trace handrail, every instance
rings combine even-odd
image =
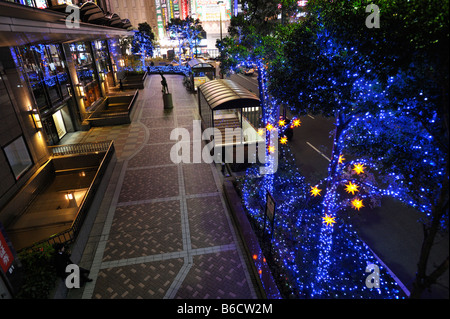
[[[108,150],[113,142],[111,141],[103,141],[101,142],[84,143],[74,144],[59,145],[53,146],[49,146],[48,148],[52,156],[56,157],[56,156],[79,155],[88,153],[101,152],[108,151]]]
[[[70,228],[51,236],[50,237],[36,242],[30,246],[21,249],[19,253],[45,243],[47,243],[51,245],[57,243],[72,243],[76,238],[81,228],[88,211],[95,197],[97,189],[106,170],[107,165],[111,159],[114,149],[114,141],[105,141],[105,142],[62,145],[68,147],[63,150],[69,149],[70,154],[62,153],[58,150],[58,146],[49,147],[55,155],[53,156],[60,156],[82,154],[88,153],[85,149],[93,149],[89,153],[106,151],[106,153],[101,162],[90,186],[84,197],[77,213],[77,215]],[[82,145],[88,146],[88,148],[77,148],[75,147],[71,148],[67,146]],[[75,150],[79,150],[79,153],[75,153]]]

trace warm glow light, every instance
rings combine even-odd
[[[360,208],[364,207],[363,202],[363,201],[357,198],[353,199],[351,203],[353,207],[354,208],[358,210],[358,212]]]
[[[271,124],[269,122],[266,126],[266,128],[269,132],[270,131],[275,127]]]
[[[336,224],[335,217],[332,217],[326,214],[325,217],[322,217],[323,221],[327,226],[332,226],[335,222]]]
[[[339,158],[338,163],[341,164],[342,164],[345,159],[343,155],[341,155],[343,154],[339,155]]]
[[[354,170],[356,174],[364,173],[364,170],[365,168],[363,164],[357,163],[359,164],[355,164],[353,170]]]
[[[286,121],[284,119],[280,119],[278,122],[278,125],[281,127],[286,125]]]
[[[38,113],[33,113],[33,117],[34,123],[37,129],[43,128],[42,127],[42,123],[40,117]]]
[[[282,138],[281,136],[280,143],[283,144],[287,144],[288,139],[286,138],[288,137],[283,136]]]
[[[301,125],[301,121],[298,119],[293,120],[293,123],[292,123],[294,127],[299,127]]]
[[[264,129],[260,128],[258,129],[258,133],[261,137],[264,133]]]
[[[316,186],[313,187],[312,186],[310,192],[312,196],[316,197],[317,195],[322,196],[320,195],[321,189],[317,189],[319,188]]]
[[[348,193],[352,193],[350,194],[354,195],[354,193],[359,191],[359,186],[355,184],[353,184],[350,180],[349,182],[346,186],[345,192],[346,191]]]
[[[83,97],[85,96],[84,87],[83,88],[82,84],[78,84],[79,94],[82,98]]]
[[[275,151],[275,146],[269,146],[268,149],[269,153],[274,153]]]

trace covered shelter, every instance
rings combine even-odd
[[[264,137],[258,134],[258,128],[260,123],[261,115],[260,99],[252,92],[232,81],[227,79],[218,79],[204,83],[198,87],[198,106],[203,130],[212,129],[210,132],[214,132],[214,140],[215,156],[222,156],[222,162],[226,154],[233,154],[233,161],[255,162],[250,155],[250,150],[256,150],[256,145],[265,142]],[[243,154],[243,158],[238,157]]]
[[[198,86],[202,84],[215,79],[216,75],[216,70],[214,66],[206,62],[201,59],[191,59],[188,63],[190,69],[190,73],[189,78],[190,76],[191,86],[195,92],[197,90]]]

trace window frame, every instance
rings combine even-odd
[[[23,135],[19,135],[8,143],[4,145],[1,147],[11,172],[16,182],[20,180],[34,165],[34,161],[29,148]],[[23,169],[21,169],[21,171],[17,173],[16,172],[13,167],[10,157],[8,156],[7,149],[9,147],[14,143],[20,140],[22,140],[24,147],[25,150],[28,156],[29,162],[29,164]]]

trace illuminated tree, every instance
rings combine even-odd
[[[131,45],[132,53],[141,57],[141,61],[142,67],[145,67],[145,59],[153,56],[154,43],[155,36],[149,24],[145,22],[138,25],[138,29],[134,34]]]
[[[298,199],[306,194],[324,206],[321,214],[315,219],[305,212],[302,217],[312,223],[309,231],[316,232],[315,248],[317,265],[311,271],[315,273],[307,287],[312,297],[332,297],[337,288],[334,275],[348,258],[349,250],[365,249],[359,244],[346,245],[345,240],[354,236],[350,226],[336,213],[349,209],[358,210],[378,204],[381,196],[395,197],[425,213],[428,219],[424,224],[424,238],[413,297],[417,296],[434,282],[448,267],[448,257],[429,274],[426,273],[428,256],[436,234],[448,226],[448,2],[442,6],[434,0],[429,4],[424,1],[380,1],[382,28],[369,30],[365,23],[367,1],[344,1],[310,0],[308,7],[308,16],[299,23],[278,25],[271,19],[257,20],[267,8],[250,1],[244,6],[245,14],[232,19],[229,37],[218,43],[223,70],[232,71],[246,63],[256,64],[259,70],[258,79],[265,112],[263,125],[277,127],[275,114],[280,104],[288,105],[295,115],[319,114],[336,119],[333,148],[327,178],[320,184],[301,190]],[[270,188],[275,192],[280,185],[275,175],[273,179],[261,179],[262,186],[258,190]],[[354,276],[348,269],[340,268],[350,276]],[[361,288],[355,286],[348,289],[353,292]],[[355,261],[364,259],[352,254]],[[302,246],[302,250],[307,251],[312,247]],[[310,207],[309,214],[317,210]],[[393,135],[392,126],[397,128]]]
[[[427,215],[423,224],[424,238],[420,251],[417,274],[411,297],[418,298],[425,289],[430,287],[441,274],[448,269],[448,255],[442,257],[443,261],[432,270],[428,270],[428,258],[437,234],[444,228],[448,229],[449,173],[448,155],[449,135],[448,119],[449,63],[449,3],[436,0],[400,1],[381,0],[376,3],[380,10],[380,28],[368,29],[365,24],[367,14],[365,10],[370,1],[338,1],[335,6],[324,0],[309,0],[310,10],[320,15],[331,36],[347,47],[352,47],[359,52],[372,77],[385,84],[394,79],[390,87],[390,101],[398,110],[398,116],[406,118],[404,124],[409,122],[414,131],[403,125],[404,136],[397,136],[393,143],[379,143],[378,148],[391,156],[383,156],[378,165],[389,176],[396,176],[404,194],[410,198],[409,202]],[[414,142],[409,144],[408,137],[411,141],[424,140],[423,147]],[[376,152],[375,144],[368,144],[372,152]],[[413,152],[410,147],[411,144],[416,146]]]
[[[176,39],[178,42],[178,53],[179,61],[181,61],[181,57],[184,52],[183,49],[185,48],[189,48],[190,57],[193,58],[194,56],[194,48],[196,44],[201,38],[201,33],[204,32],[203,28],[199,19],[195,19],[189,16],[184,19],[176,18],[170,20],[166,27],[166,29],[171,39]]]

